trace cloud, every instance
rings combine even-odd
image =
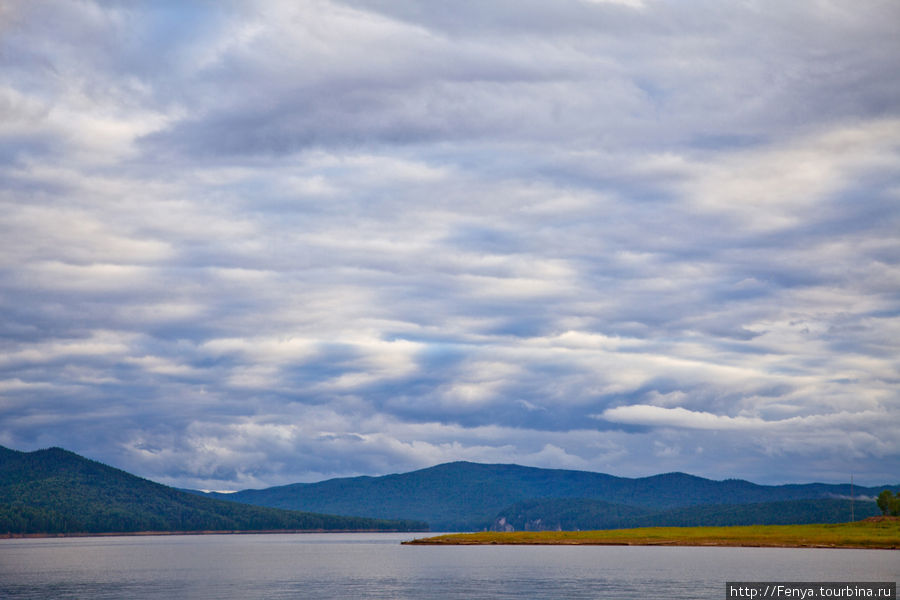
[[[635,404],[608,409],[595,417],[615,422],[641,425],[722,431],[731,430],[771,429],[777,427],[794,427],[809,418],[795,417],[772,421],[767,421],[758,417],[718,415],[702,411],[693,411],[680,407],[669,408],[650,405]]]
[[[19,3],[4,8],[0,55],[0,444],[26,449],[58,444],[175,485],[230,489],[344,475],[388,473],[459,459],[605,470],[627,476],[674,470],[775,482],[803,479],[842,480],[850,470],[876,484],[894,477],[900,455],[887,424],[896,421],[900,197],[896,6],[883,1],[849,9],[840,3],[566,2],[462,2],[449,11],[430,2],[326,1],[223,4],[84,2]]]

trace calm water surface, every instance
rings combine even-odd
[[[433,547],[403,546],[399,543],[422,534],[255,534],[235,535],[35,539],[0,540],[0,599],[104,598],[127,599],[175,599],[388,598],[409,599],[506,598],[657,598],[724,599],[725,580],[831,581],[897,581],[900,577],[900,553],[893,551],[791,549],[582,546],[529,547],[503,546]]]

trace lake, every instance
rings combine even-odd
[[[726,581],[897,581],[900,576],[900,552],[880,550],[861,550],[584,546],[403,546],[399,543],[424,534],[268,534],[20,539],[0,540],[0,599],[193,599],[382,598],[389,599],[558,598],[646,598],[723,599]]]

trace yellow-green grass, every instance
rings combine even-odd
[[[884,520],[834,524],[750,526],[710,527],[653,527],[630,529],[587,531],[489,532],[444,535],[412,541],[408,544],[455,545],[517,544],[524,545],[662,545],[687,546],[801,547],[893,549],[900,549],[900,521]]]

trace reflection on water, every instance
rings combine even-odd
[[[619,598],[724,598],[725,581],[765,580],[794,581],[897,581],[900,575],[900,554],[894,551],[790,549],[587,546],[403,546],[399,543],[418,534],[254,534],[236,535],[25,539],[0,541],[0,598],[32,599],[65,598],[208,599],[287,598]]]

